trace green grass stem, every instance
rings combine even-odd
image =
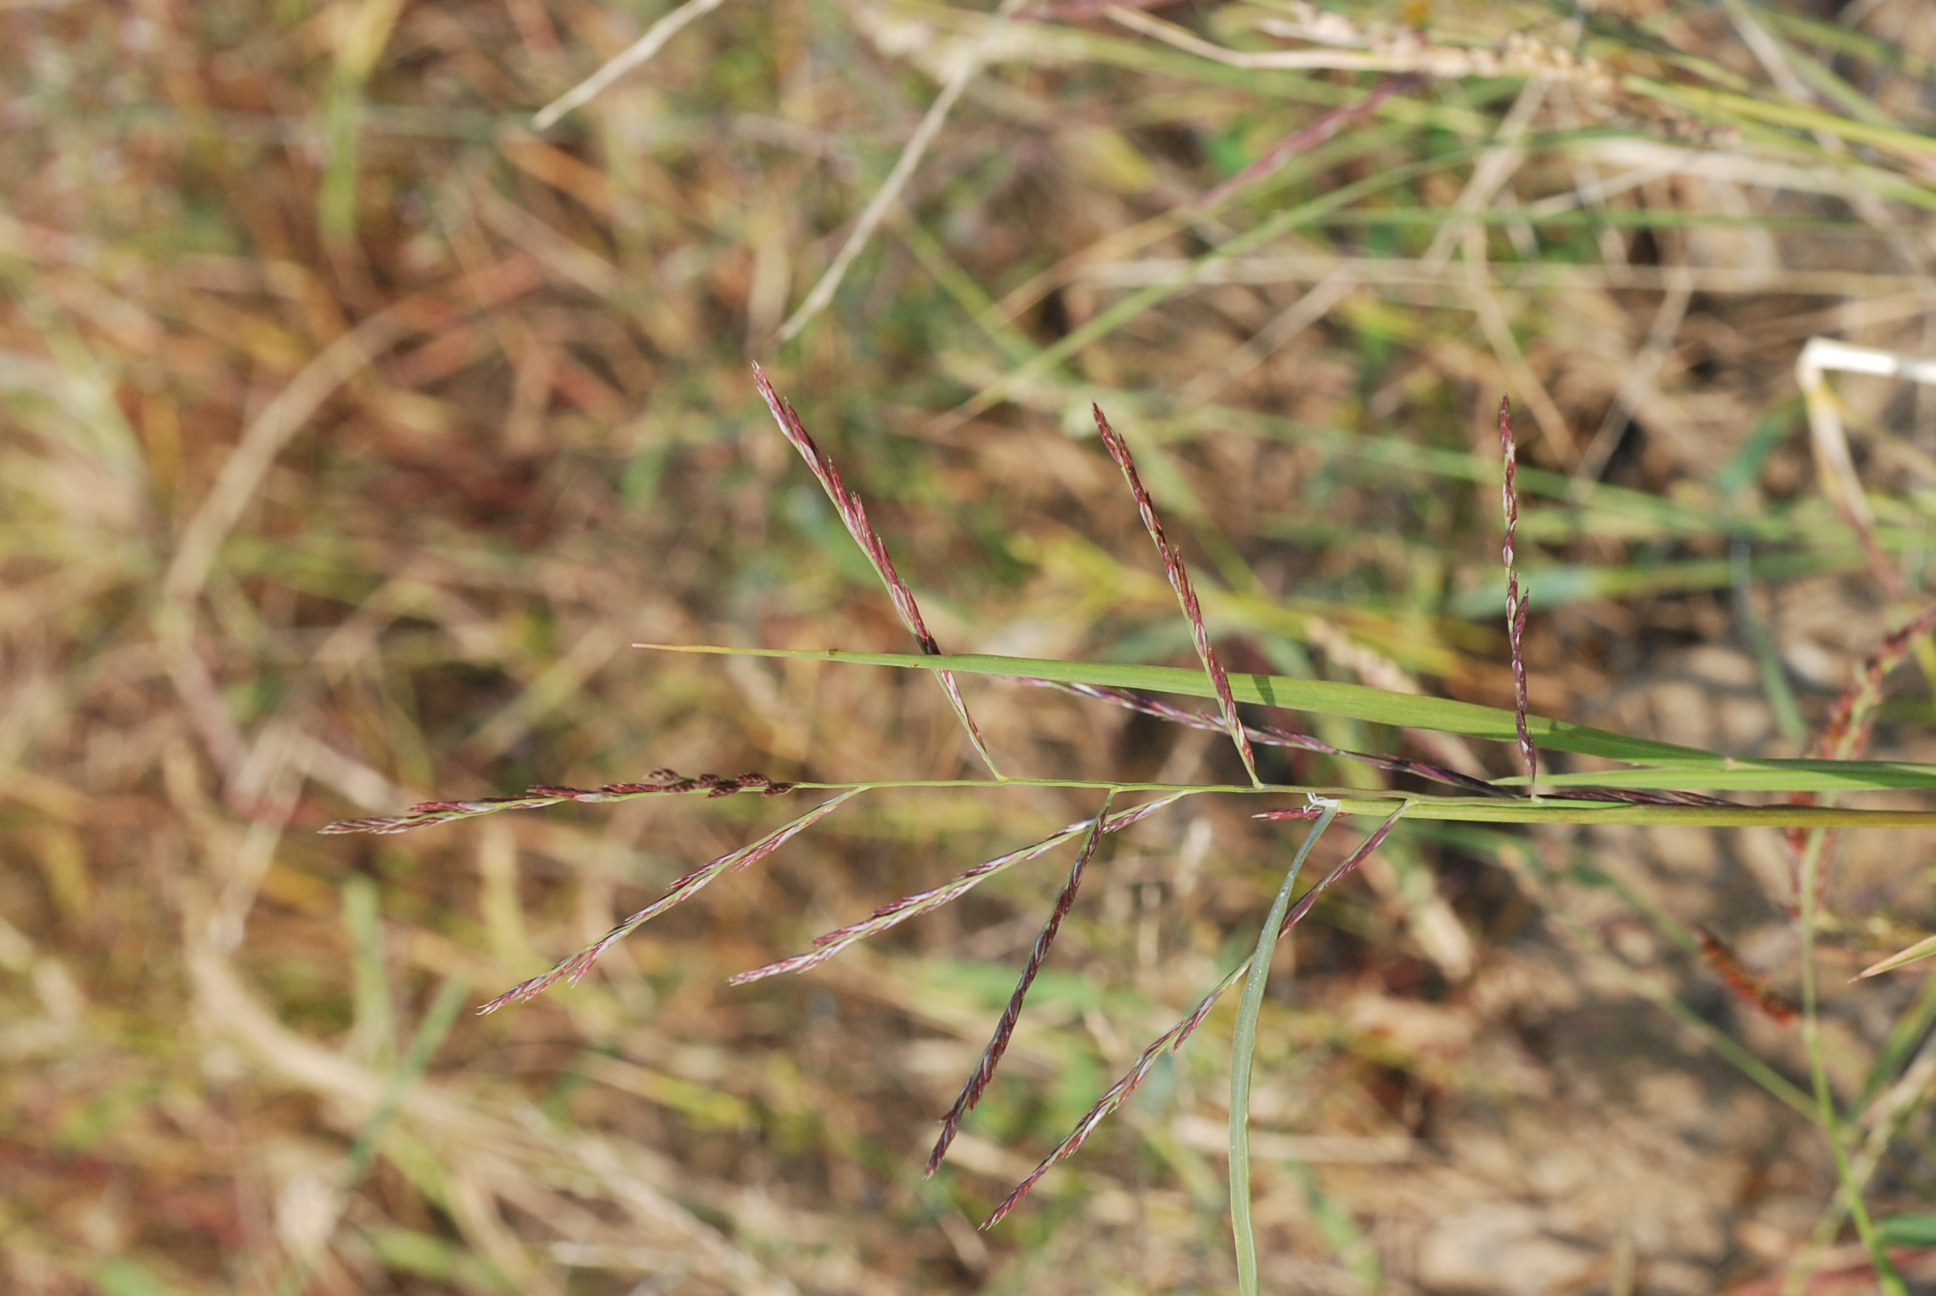
[[[1297,850],[1263,924],[1250,963],[1236,1021],[1232,1047],[1231,1078],[1229,1189],[1240,1296],[1258,1296],[1257,1253],[1251,1209],[1251,1173],[1249,1131],[1249,1109],[1253,1062],[1260,1015],[1272,957],[1292,896],[1294,884],[1314,845],[1339,814],[1339,806],[1332,801],[1312,825]]]

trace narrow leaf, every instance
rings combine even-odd
[[[1235,672],[1228,677],[1235,700],[1351,718],[1382,724],[1440,731],[1511,743],[1517,742],[1513,712],[1455,700],[1400,693],[1358,684]],[[1936,787],[1936,766],[1906,762],[1846,762],[1733,757],[1529,714],[1528,733],[1548,748],[1649,766],[1668,771],[1795,773],[1796,782],[1755,784],[1770,791],[1810,787],[1815,774],[1835,771],[1848,776],[1877,778],[1876,787]],[[808,659],[911,669],[941,670],[1202,697],[1215,696],[1202,672],[1183,668],[985,655],[952,655],[930,658],[913,655],[843,651],[637,644],[639,648],[690,653]],[[1581,781],[1642,786],[1621,772],[1583,776]],[[1666,786],[1689,785],[1693,780],[1679,775]]]
[[[1272,953],[1285,923],[1295,882],[1310,852],[1337,814],[1336,804],[1326,806],[1298,848],[1258,935],[1237,1017],[1232,1047],[1229,1186],[1233,1233],[1235,1240],[1240,1296],[1256,1296],[1258,1285],[1256,1246],[1251,1211],[1249,1123],[1252,1070],[1260,1016]]]

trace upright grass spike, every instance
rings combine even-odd
[[[1224,725],[1254,786],[1262,786],[1245,728],[1237,714],[1227,674],[1212,645],[1197,600],[1181,558],[1169,542],[1149,494],[1142,483],[1127,445],[1110,425],[1099,405],[1092,405],[1093,416],[1104,445],[1125,476],[1145,526],[1157,548],[1169,580],[1189,621],[1196,650],[1216,695]]]
[[[866,919],[813,938],[811,951],[729,977],[729,984],[740,985],[782,974],[804,971],[828,961],[854,943],[886,931],[911,918],[939,909],[998,873],[1039,856],[1089,829],[1091,821],[1078,821],[1029,846],[974,866],[941,886],[911,895],[879,908]],[[1180,791],[1102,819],[1101,832],[1108,833],[1124,829],[1181,798]]]
[[[1502,499],[1504,518],[1504,538],[1502,556],[1507,578],[1507,622],[1511,668],[1515,694],[1515,720],[1518,745],[1528,782],[1527,796],[1537,796],[1537,752],[1529,733],[1526,720],[1529,708],[1527,678],[1523,653],[1523,639],[1527,616],[1526,602],[1520,588],[1516,566],[1515,542],[1518,511],[1516,488],[1516,448],[1511,421],[1510,397],[1502,397],[1499,409],[1498,426],[1503,458]]]
[[[1057,935],[1061,923],[1071,909],[1086,868],[1100,841],[1113,790],[1097,815],[1050,914],[1037,937],[1021,975],[990,1040],[945,1121],[925,1166],[925,1174],[932,1177],[959,1131],[963,1118],[978,1104],[1010,1042],[1029,989],[1036,978]]]
[[[985,1230],[997,1225],[1055,1165],[1071,1156],[1120,1105],[1140,1086],[1161,1056],[1180,1047],[1206,1019],[1220,997],[1245,976],[1252,963],[1248,957],[1225,976],[1198,1004],[1192,1013],[1152,1042],[1118,1081],[1097,1102],[1043,1161],[1008,1194],[981,1226]],[[1278,929],[1278,939],[1308,913],[1317,896],[1357,867],[1379,847],[1410,803],[1402,803],[1357,850],[1291,908]]]
[[[724,873],[759,862],[858,793],[857,789],[840,793],[796,819],[747,846],[716,859],[678,878],[656,901],[625,919],[600,939],[562,961],[547,972],[510,988],[483,1006],[479,1014],[488,1014],[506,1005],[531,999],[563,978],[576,985],[609,947],[648,921],[691,897]]]
[[[777,394],[758,363],[753,364],[758,389],[782,433],[803,458],[834,505],[848,531],[885,584],[899,616],[925,655],[941,656],[941,648],[927,628],[910,587],[899,575],[883,540],[871,525],[861,501],[847,488],[836,466],[807,432],[792,405]],[[977,726],[966,707],[953,673],[943,670],[937,675],[952,707],[979,756],[998,780],[1003,777],[987,748]]]
[[[793,792],[797,784],[773,780],[764,774],[750,773],[730,778],[709,773],[688,777],[668,769],[653,770],[646,782],[608,784],[594,790],[548,785],[535,785],[522,794],[462,801],[432,801],[415,804],[406,814],[342,820],[327,825],[318,831],[326,836],[356,833],[389,834],[509,810],[535,809],[563,802],[597,803],[629,800],[651,795],[705,793],[710,799],[742,792],[757,792],[769,797]]]

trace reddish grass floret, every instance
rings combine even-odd
[[[1072,907],[1085,870],[1101,838],[1107,813],[1107,801],[1095,819],[1051,912],[1037,938],[1015,988],[989,1042],[951,1110],[926,1163],[925,1174],[932,1176],[958,1133],[963,1119],[980,1101],[1013,1035],[1028,991],[1040,971],[1061,924]]]
[[[1216,693],[1224,728],[1233,741],[1252,783],[1261,787],[1253,752],[1244,727],[1238,716],[1226,672],[1210,640],[1201,610],[1181,557],[1170,544],[1150,496],[1140,480],[1127,444],[1112,428],[1098,404],[1091,407],[1102,442],[1124,474],[1146,528],[1157,548],[1167,574],[1190,624],[1195,648]]]
[[[1777,1023],[1784,1025],[1792,1023],[1798,1016],[1798,1010],[1761,976],[1748,968],[1728,945],[1706,928],[1697,926],[1695,932],[1703,958],[1720,977],[1727,988],[1735,997]]]

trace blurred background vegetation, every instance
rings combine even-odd
[[[464,1010],[602,932],[677,875],[799,812],[751,798],[561,808],[381,838],[317,837],[321,824],[422,799],[705,771],[823,779],[976,776],[974,757],[930,682],[857,667],[650,656],[634,641],[903,650],[907,640],[831,508],[759,406],[747,362],[760,358],[862,494],[947,649],[1188,664],[1189,638],[1087,410],[1104,403],[1182,540],[1230,664],[1508,704],[1492,411],[1504,392],[1521,408],[1535,710],[1741,754],[1801,754],[1850,670],[1927,587],[1936,503],[1936,393],[1883,378],[1836,378],[1873,544],[1812,459],[1792,365],[1810,335],[1936,355],[1936,9],[1926,0],[1537,3],[1053,3],[995,13],[912,0],[728,0],[542,133],[531,118],[663,17],[658,0],[9,0],[0,7],[0,1287],[27,1294],[1195,1291],[1230,1284],[1222,1179],[1225,1014],[999,1230],[977,1222],[1140,1048],[1240,956],[1296,840],[1206,800],[1109,842],[991,1095],[933,1181],[920,1157],[1008,992],[1062,867],[1023,869],[800,980],[723,985],[819,932],[1096,809],[1047,789],[871,797],[617,949],[582,986],[480,1020]],[[1771,1292],[1794,1263],[1869,1290],[1827,1211],[1835,1179],[1819,1136],[1714,1052],[1723,1037],[1803,1076],[1795,1032],[1732,1000],[1685,926],[1705,923],[1780,986],[1795,979],[1792,879],[1773,831],[1561,829],[1521,835],[1410,825],[1281,952],[1259,1053],[1257,1208],[1267,1289],[1306,1292]],[[1936,1195],[1924,1038],[1936,999],[1915,968],[1847,989],[1842,974],[1936,926],[1926,834],[1847,837],[1823,926],[1833,1081],[1875,1162],[1875,1210],[1913,1214]],[[1189,780],[1239,772],[1218,737],[996,682],[967,685],[989,743],[1020,773]],[[1318,719],[1327,740],[1505,775],[1511,753]],[[1930,759],[1930,691],[1911,669],[1885,701],[1875,754]],[[905,183],[820,309],[790,325],[902,158]],[[1365,772],[1267,752],[1272,778],[1339,784]],[[958,95],[919,156],[906,147],[939,95]]]

